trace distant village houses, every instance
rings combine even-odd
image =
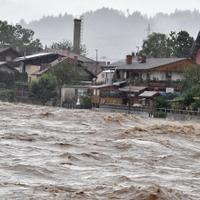
[[[99,85],[98,88],[93,87],[93,92],[92,101],[95,106],[106,105],[120,105],[143,106],[151,106],[154,100],[158,95],[163,94],[179,92],[179,84],[184,78],[184,74],[186,70],[191,69],[194,64],[200,64],[200,32],[192,48],[191,57],[185,58],[147,58],[144,56],[138,56],[134,54],[127,55],[125,58],[117,62],[112,63],[108,65],[104,66],[104,70],[99,75],[102,78],[98,78],[100,81],[105,74],[110,72],[109,76],[109,82],[103,81],[103,86]],[[112,79],[112,83],[111,85],[110,79]],[[112,78],[110,78],[111,74]]]
[[[60,83],[58,93],[61,105],[70,104],[81,104],[81,100],[89,96],[93,106],[98,107],[102,105],[125,105],[141,107],[152,107],[154,103],[154,99],[163,94],[174,93],[180,92],[179,84],[184,78],[184,74],[186,70],[191,69],[194,64],[200,64],[200,32],[193,46],[191,56],[187,58],[148,58],[142,55],[136,55],[132,53],[129,55],[125,55],[123,59],[113,63],[103,62],[89,58],[80,54],[80,42],[81,20],[74,19],[74,51],[67,49],[55,49],[47,48],[40,52],[35,54],[22,56],[14,49],[10,47],[0,48],[0,81],[6,84],[11,83],[15,86],[16,96],[20,98],[24,97],[28,99],[28,91],[32,83],[39,80],[43,75],[56,70],[60,68],[64,68],[63,75],[66,81]]]

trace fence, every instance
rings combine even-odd
[[[152,110],[151,108],[143,107],[136,107],[124,105],[100,105],[100,108],[103,109],[108,109],[114,111],[119,111],[130,112],[134,112],[147,113],[152,112]],[[196,116],[200,116],[200,111],[186,110],[169,109],[163,108],[157,108],[153,110],[154,112],[159,111],[164,112],[168,114],[174,114],[185,115]]]

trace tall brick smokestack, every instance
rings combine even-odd
[[[74,19],[74,31],[73,46],[73,51],[78,54],[80,54],[81,37],[81,32],[82,20],[80,19]]]

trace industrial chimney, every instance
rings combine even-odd
[[[73,51],[78,54],[80,54],[81,37],[81,28],[82,20],[80,19],[74,19],[74,32],[73,47]]]
[[[126,63],[127,65],[131,65],[132,63],[133,58],[132,55],[127,55],[126,58]]]

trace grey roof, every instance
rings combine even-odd
[[[26,56],[19,57],[14,60],[16,62],[23,61],[31,59],[43,57],[51,55],[58,55],[55,53],[37,53],[39,54],[35,54]]]
[[[127,81],[121,81],[117,82],[114,82],[113,85],[115,86],[119,86],[123,84],[127,83]]]
[[[109,66],[116,66],[116,69],[123,70],[151,70],[151,69],[166,65],[185,60],[187,60],[187,58],[150,58],[146,60],[146,63],[141,63],[136,60],[131,64],[126,64],[125,60],[122,60],[118,62],[114,63],[113,63]]]
[[[126,86],[124,87],[119,89],[119,91],[124,92],[129,92],[138,93],[146,89],[148,87],[138,86]]]
[[[74,59],[76,56],[78,60],[79,61],[85,63],[95,62],[94,60],[82,55],[78,54],[75,53],[69,50],[65,50],[53,49],[47,49],[44,51],[49,52],[57,53],[59,54],[66,57]]]
[[[99,89],[103,88],[112,87],[114,85],[104,84],[102,85],[93,85],[89,88],[94,89]]]
[[[156,91],[144,91],[143,93],[138,96],[146,98],[152,97],[156,96],[154,95],[160,94]]]

